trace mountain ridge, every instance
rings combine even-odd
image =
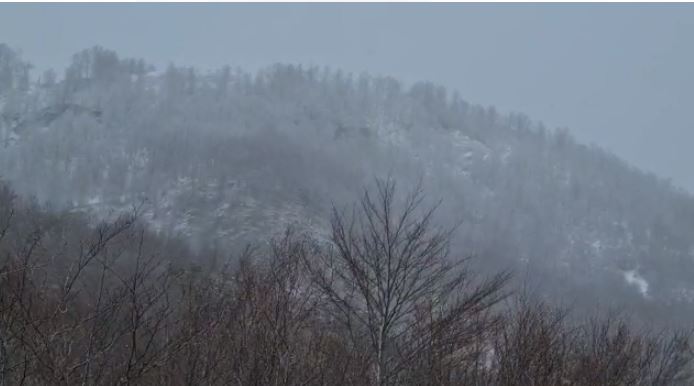
[[[35,82],[29,81],[28,64],[7,48],[0,49],[0,132],[2,175],[19,192],[62,207],[99,216],[147,200],[143,217],[156,232],[186,238],[193,246],[224,249],[280,232],[290,223],[318,234],[328,228],[324,216],[333,204],[343,208],[376,176],[391,175],[404,187],[421,181],[432,200],[441,198],[445,223],[462,222],[455,242],[486,270],[509,266],[519,272],[532,272],[542,292],[590,304],[602,293],[607,301],[644,314],[676,310],[682,320],[693,315],[694,287],[688,280],[694,272],[694,197],[665,180],[639,170],[599,147],[577,143],[567,130],[550,130],[521,114],[499,114],[494,108],[472,105],[432,83],[418,83],[406,88],[394,78],[350,74],[311,67],[276,64],[253,75],[226,67],[206,73],[174,65],[157,74],[143,60],[121,59],[115,52],[97,47],[77,53],[62,79],[48,73]]]

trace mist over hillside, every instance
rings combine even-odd
[[[19,193],[61,210],[85,212],[99,218],[142,204],[142,217],[154,233],[186,241],[192,248],[225,251],[282,233],[288,224],[319,236],[328,233],[327,216],[332,206],[346,206],[378,177],[391,176],[403,189],[420,183],[432,203],[441,200],[440,218],[444,225],[458,224],[454,242],[460,258],[472,256],[475,266],[487,272],[508,268],[517,273],[517,278],[538,293],[580,307],[617,306],[646,320],[681,322],[694,316],[694,198],[656,176],[642,172],[600,148],[577,143],[567,131],[550,129],[520,114],[505,114],[466,102],[457,93],[427,82],[407,86],[392,78],[350,74],[332,69],[277,64],[253,74],[230,66],[207,72],[177,65],[157,70],[140,59],[122,59],[114,52],[98,47],[77,53],[65,73],[30,74],[31,65],[4,44],[0,49],[0,175]]]

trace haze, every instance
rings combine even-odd
[[[0,6],[0,40],[22,50],[24,57],[40,69],[66,66],[74,52],[93,45],[101,45],[125,56],[141,57],[162,67],[170,62],[206,68],[229,64],[251,70],[277,62],[325,65],[349,71],[391,75],[405,81],[430,80],[457,91],[469,102],[496,106],[501,112],[520,111],[552,127],[568,127],[581,141],[597,143],[643,169],[673,180],[675,184],[694,191],[694,175],[689,171],[694,158],[690,148],[694,138],[694,119],[689,110],[694,103],[694,49],[694,5],[518,5],[426,4],[414,5],[356,4],[205,4],[33,5],[4,4]]]
[[[419,385],[694,385],[694,174],[690,173],[694,92],[694,5],[267,4],[202,4],[0,4],[0,384],[55,385],[184,384],[412,386]]]

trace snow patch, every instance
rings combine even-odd
[[[623,274],[625,281],[629,284],[637,287],[637,288],[643,297],[648,298],[649,283],[635,270],[624,271]]]
[[[99,204],[102,202],[102,198],[99,196],[94,196],[92,197],[91,197],[86,201],[87,205],[94,206]]]
[[[596,239],[595,241],[591,243],[591,247],[597,257],[600,257],[604,248],[602,241],[600,239]]]

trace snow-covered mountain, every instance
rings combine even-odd
[[[324,235],[330,206],[350,204],[375,177],[394,176],[403,191],[420,180],[432,201],[443,199],[438,215],[442,225],[461,223],[455,240],[462,256],[471,255],[482,270],[511,268],[534,289],[577,305],[617,305],[644,315],[668,315],[672,320],[694,316],[694,198],[663,180],[637,170],[601,148],[576,143],[568,132],[548,129],[520,114],[499,114],[492,108],[471,105],[439,86],[423,82],[407,87],[393,79],[350,74],[324,69],[279,64],[254,74],[227,67],[210,73],[172,66],[158,73],[140,60],[121,59],[111,51],[95,48],[78,53],[63,77],[48,72],[34,82],[28,80],[28,66],[12,51],[0,45],[0,174],[19,192],[60,207],[102,215],[140,204],[152,229],[164,235],[181,236],[196,247],[226,249],[281,232],[290,224]]]

